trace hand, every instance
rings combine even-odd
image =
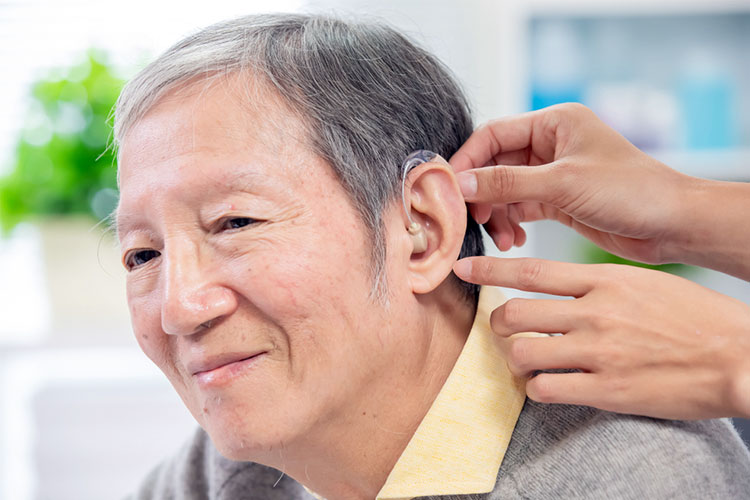
[[[675,234],[691,221],[681,216],[685,187],[691,178],[675,171],[638,150],[623,137],[600,121],[588,108],[578,104],[564,104],[517,116],[493,121],[479,128],[449,161],[456,171],[466,200],[474,205],[469,208],[476,221],[484,225],[501,251],[524,243],[526,236],[519,223],[543,219],[556,220],[571,227],[601,247],[622,257],[655,264],[673,260],[669,244]]]
[[[506,351],[509,368],[518,377],[530,377],[526,387],[528,396],[535,401],[593,406],[604,410],[673,419],[697,419],[733,416],[750,418],[750,313],[750,306],[674,275],[629,266],[572,264],[533,259],[500,259],[488,257],[475,257],[460,260],[453,268],[458,277],[472,283],[500,286],[575,298],[573,300],[511,299],[491,313],[491,324]],[[564,334],[543,338],[511,337],[516,333],[527,331]],[[578,369],[580,373],[543,373],[533,376],[537,370]]]

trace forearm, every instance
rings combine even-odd
[[[713,181],[688,177],[684,194],[681,198],[681,208],[676,216],[679,220],[674,223],[676,230],[665,245],[664,260],[701,266],[721,271],[745,280],[750,280],[750,183]]]

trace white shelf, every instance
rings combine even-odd
[[[197,425],[162,373],[136,348],[87,348],[77,349],[36,349],[0,355],[0,465],[0,498],[26,500],[37,498],[75,499],[122,498],[136,487],[149,470],[176,450],[193,431]]]
[[[746,0],[662,0],[658,3],[651,0],[563,0],[529,0],[526,4],[528,12],[534,15],[569,16],[581,16],[588,17],[606,15],[674,15],[705,14],[717,14],[739,12],[750,12],[750,1]]]
[[[717,180],[738,181],[750,181],[750,148],[742,149],[708,150],[685,151],[681,150],[648,152],[654,157],[676,170],[692,176]]]

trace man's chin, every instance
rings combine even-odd
[[[260,429],[248,425],[253,428],[242,428],[234,424],[218,422],[206,422],[203,427],[208,434],[217,451],[225,458],[235,461],[248,461],[264,463],[279,457],[279,450],[287,446],[291,438],[279,430],[272,428],[267,424]]]
[[[191,405],[191,411],[201,427],[205,430],[218,452],[229,460],[258,462],[268,465],[278,461],[285,451],[304,441],[304,436],[310,436],[314,422],[320,422],[306,407],[285,405],[283,401],[278,401],[268,398],[257,398],[254,404],[225,395],[221,399],[213,398],[200,405]]]
[[[246,441],[240,440],[234,443],[229,443],[223,440],[218,442],[215,439],[211,438],[217,451],[224,457],[230,460],[246,462],[255,462],[259,461],[259,455],[260,451],[257,445],[248,445]]]

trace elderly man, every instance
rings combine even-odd
[[[149,476],[134,497],[145,499],[358,499],[450,496],[454,498],[742,498],[750,491],[750,457],[729,424],[722,421],[683,423],[615,415],[586,408],[525,403],[523,384],[511,376],[490,330],[489,315],[503,300],[497,291],[461,283],[450,271],[458,257],[483,254],[479,229],[469,218],[451,168],[439,159],[416,166],[403,180],[402,161],[413,149],[431,149],[448,158],[473,131],[465,97],[436,59],[387,26],[343,22],[318,16],[274,15],[243,18],[212,26],[178,43],[134,78],[123,91],[117,105],[115,131],[119,146],[121,198],[116,220],[128,279],[128,297],[135,335],[144,352],[162,369],[202,428],[186,447]]]

